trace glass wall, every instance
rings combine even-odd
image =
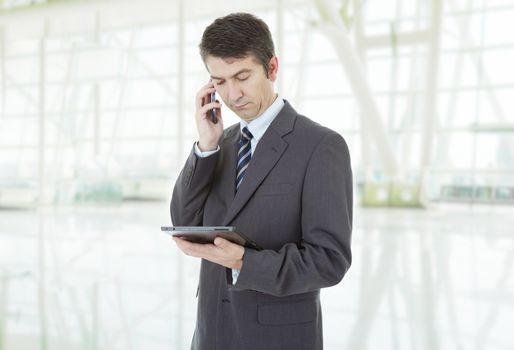
[[[9,25],[3,27],[0,150],[2,157],[1,185],[26,190],[28,198],[37,193],[43,180],[48,203],[59,203],[103,196],[98,192],[107,191],[112,198],[163,197],[164,183],[176,174],[196,135],[193,120],[193,102],[195,91],[209,78],[198,54],[197,45],[204,27],[217,13],[199,16],[186,8],[183,22],[172,20],[117,27],[101,26],[110,19],[96,12],[96,29],[56,35],[51,32],[37,37],[11,36]],[[437,29],[431,21],[432,11],[428,4],[403,1],[369,1],[363,4],[351,2],[341,9],[342,20],[365,69],[365,74],[398,167],[398,175],[403,178],[420,178],[426,170],[425,188],[430,199],[465,199],[492,200],[512,191],[514,166],[512,133],[514,78],[508,72],[514,53],[514,43],[509,30],[514,10],[513,3],[472,1],[444,3],[441,10],[439,46],[431,46],[431,32]],[[342,133],[351,148],[355,173],[360,182],[366,181],[365,173],[371,171],[376,179],[384,176],[379,144],[373,139],[362,140],[363,132],[372,127],[364,123],[344,66],[338,57],[316,4],[308,2],[290,9],[285,1],[281,6],[255,11],[269,23],[275,37],[281,64],[277,90],[305,115]],[[427,100],[429,74],[436,74],[435,100]],[[423,156],[425,140],[429,140],[429,163],[424,165]],[[229,110],[224,110],[228,125],[238,120]],[[53,28],[53,21],[38,19],[36,24]],[[434,115],[426,116],[427,103],[435,104]],[[436,69],[430,54],[436,49]],[[371,165],[362,166],[363,157],[368,158]]]

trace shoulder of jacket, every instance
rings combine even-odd
[[[295,125],[295,130],[302,134],[307,135],[309,139],[315,142],[318,141],[318,142],[327,137],[339,135],[340,136],[337,132],[327,127],[323,126],[307,117],[301,114],[297,114],[297,119]]]

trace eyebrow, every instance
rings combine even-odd
[[[252,71],[252,70],[248,68],[245,68],[241,70],[232,75],[230,78],[233,78],[243,73],[248,73]],[[225,78],[219,77],[218,77],[211,75],[211,79],[223,80]]]

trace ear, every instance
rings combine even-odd
[[[268,64],[268,77],[270,81],[275,82],[277,78],[278,74],[278,70],[279,66],[278,59],[276,56],[273,56],[270,60]]]

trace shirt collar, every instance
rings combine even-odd
[[[254,139],[258,142],[266,131],[270,124],[271,124],[283,107],[285,103],[278,95],[275,100],[260,116],[249,123],[243,120],[240,121],[240,127],[241,131],[246,125],[250,131]]]

